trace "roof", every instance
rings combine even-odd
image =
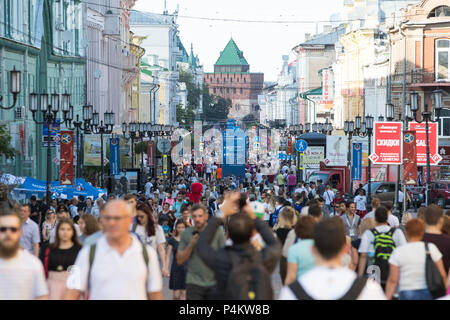
[[[241,52],[238,47],[232,38],[230,40],[224,49],[221,53],[220,56],[216,62],[215,65],[249,65],[245,58],[244,58],[242,50]]]
[[[154,76],[153,75],[152,71],[144,69],[142,69],[141,72],[150,76]]]
[[[341,25],[336,29],[332,32],[324,34],[319,34],[315,36],[311,39],[300,44],[300,46],[321,45],[333,45],[339,41],[339,37],[347,32],[345,26]]]
[[[174,17],[170,15],[166,15],[146,12],[142,12],[134,10],[130,10],[130,25],[156,25],[160,24],[161,25],[174,23]]]
[[[181,41],[181,40],[178,35],[177,38],[177,42],[178,48],[179,48],[181,52],[181,56],[177,58],[177,61],[187,63],[189,63],[189,56],[184,46]]]
[[[299,95],[302,99],[306,99],[308,95],[309,96],[313,96],[322,95],[322,87],[317,88],[313,89],[312,89],[305,92],[300,93]]]

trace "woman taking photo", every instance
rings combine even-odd
[[[53,209],[48,209],[46,213],[45,220],[42,227],[42,238],[44,243],[48,243],[50,239],[50,236],[53,230],[56,226],[56,216],[55,211],[51,210]]]
[[[412,219],[405,225],[406,236],[408,243],[396,248],[392,253],[389,259],[389,274],[386,285],[386,295],[387,299],[391,299],[395,291],[399,283],[399,300],[434,300],[427,286],[426,277],[426,248],[425,244],[422,240],[425,230],[424,222],[419,219]],[[445,284],[446,282],[446,273],[443,265],[442,254],[433,243],[427,243],[432,260],[435,262]]]
[[[161,225],[157,224],[154,219],[150,208],[148,205],[140,203],[136,208],[136,213],[137,223],[133,224],[132,231],[136,233],[139,237],[142,242],[149,245],[155,249],[158,253],[162,262],[162,269],[164,277],[168,277],[169,274],[166,256],[166,251],[165,247],[166,239]]]
[[[181,234],[185,229],[189,227],[183,220],[179,219],[175,225],[173,236],[169,238],[168,243],[167,259],[166,266],[170,265],[170,259],[172,255],[172,263],[170,272],[169,289],[174,291],[173,294],[173,300],[186,300],[186,285],[187,263],[181,264],[183,265],[178,265],[176,261],[176,256],[180,239]]]
[[[89,214],[86,213],[81,216],[78,225],[79,223],[80,230],[82,234],[79,238],[80,243],[83,244],[85,238],[86,238],[92,234],[100,230],[99,224],[97,220],[93,215]]]
[[[73,222],[68,219],[64,218],[56,225],[56,231],[55,242],[46,249],[41,259],[43,261],[45,274],[47,279],[47,284],[49,291],[48,300],[62,300],[67,289],[66,286],[66,282],[68,275],[67,268],[74,265],[77,255],[81,248]]]

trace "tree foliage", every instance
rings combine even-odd
[[[217,122],[227,120],[229,112],[232,106],[232,103],[230,99],[225,99],[221,97],[212,95],[209,92],[209,87],[205,84],[203,86],[203,109],[202,120],[205,121]]]
[[[10,145],[11,141],[11,137],[8,130],[6,125],[0,125],[0,156],[4,156],[8,159],[10,159],[14,158],[15,154],[14,150]]]
[[[193,125],[193,123],[195,119],[195,112],[191,105],[186,106],[186,107],[179,103],[176,107],[176,112],[177,122],[178,122],[182,125],[189,126]]]
[[[243,122],[247,129],[253,126],[257,126],[258,124],[258,122],[254,115],[251,113],[250,113],[243,117],[241,121]]]

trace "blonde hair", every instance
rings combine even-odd
[[[286,207],[282,209],[280,213],[279,218],[278,228],[285,228],[290,229],[294,227],[297,221],[297,218],[294,209],[291,207]]]
[[[401,221],[402,225],[407,225],[405,224],[413,218],[410,212],[406,212],[402,217]]]
[[[359,234],[362,235],[363,235],[365,231],[375,228],[376,224],[375,220],[372,218],[366,218],[365,220],[364,218],[359,226]]]

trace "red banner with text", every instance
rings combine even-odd
[[[60,152],[60,185],[73,185],[74,173],[74,158],[73,131],[61,131]]]
[[[414,185],[417,184],[418,172],[417,167],[416,144],[416,136],[415,131],[403,131],[403,179],[406,184],[410,184]]]
[[[369,159],[375,164],[402,164],[402,122],[374,122],[374,146],[372,154],[370,154]],[[369,154],[371,151],[369,149]]]
[[[416,141],[417,165],[421,166],[425,166],[427,163],[427,154],[426,150],[428,144],[429,148],[429,153],[430,165],[437,165],[442,159],[438,152],[438,134],[437,132],[438,128],[438,124],[429,122],[428,125],[428,142],[426,136],[426,123],[410,122],[410,130],[414,130],[416,133]]]

